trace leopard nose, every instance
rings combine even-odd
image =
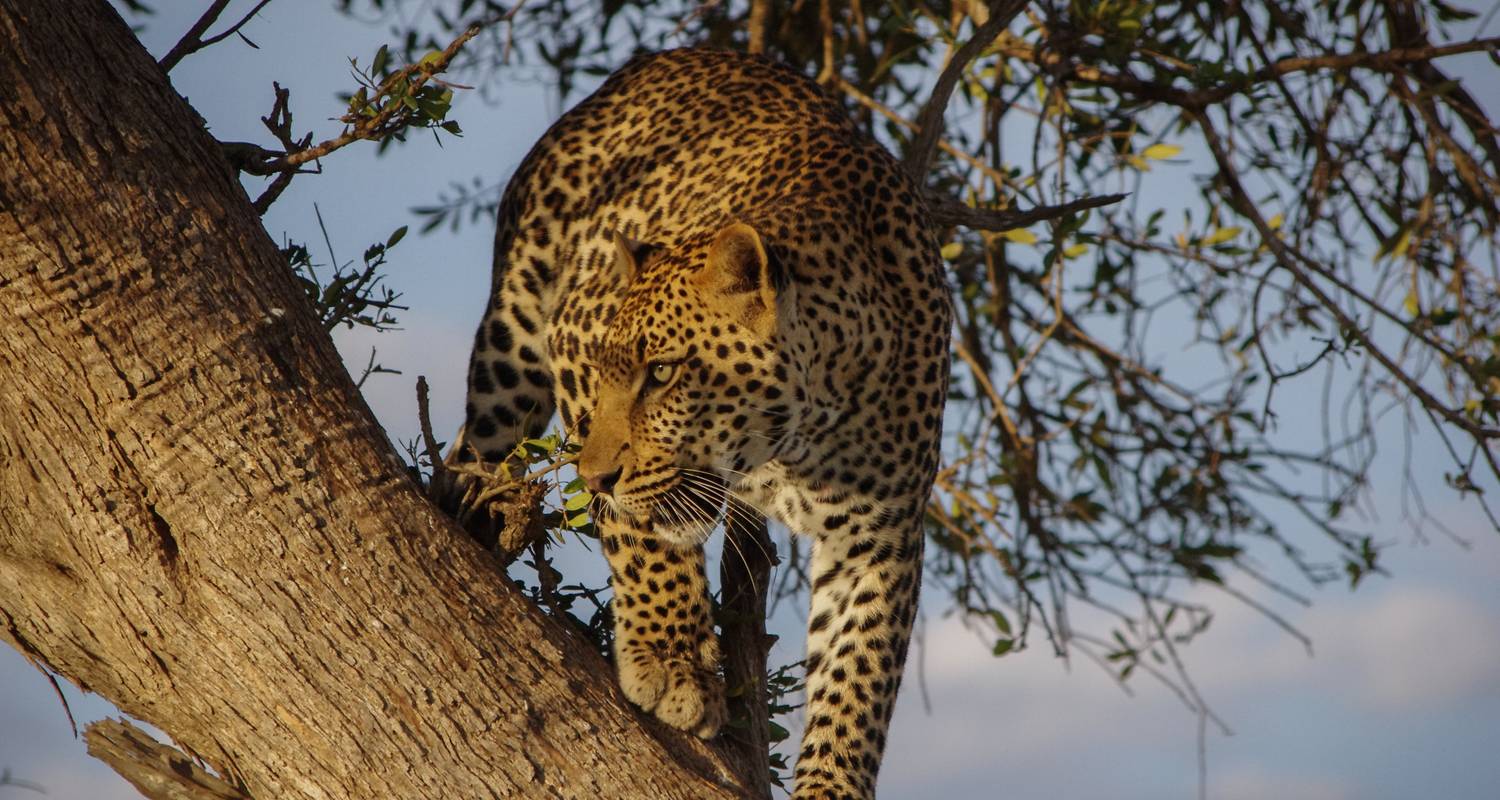
[[[612,494],[621,476],[622,468],[617,467],[608,473],[598,473],[584,476],[586,485],[594,494]]]

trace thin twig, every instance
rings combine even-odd
[[[230,2],[230,0],[215,0],[205,12],[163,58],[158,62],[164,72],[170,72],[182,58],[201,47],[200,37],[217,19]]]
[[[1290,74],[1323,70],[1346,70],[1354,68],[1381,70],[1412,63],[1423,63],[1442,57],[1473,52],[1500,50],[1500,36],[1440,46],[1392,49],[1378,52],[1332,53],[1319,56],[1286,58],[1264,66],[1244,77],[1212,87],[1198,90],[1175,89],[1165,80],[1143,80],[1128,74],[1110,72],[1088,64],[1068,63],[1064,55],[1019,43],[1004,45],[1001,54],[1046,67],[1060,77],[1086,82],[1189,109],[1202,109],[1247,92],[1254,86]]]
[[[1500,429],[1479,424],[1442,403],[1379,348],[1372,340],[1313,279],[1303,267],[1303,263],[1316,264],[1296,251],[1272,230],[1240,182],[1227,150],[1216,128],[1203,112],[1192,112],[1192,118],[1202,132],[1219,168],[1227,198],[1238,213],[1251,222],[1278,263],[1291,274],[1297,282],[1309,291],[1338,323],[1344,334],[1359,341],[1366,351],[1421,403],[1451,424],[1463,430],[1480,441],[1500,438]]]
[[[820,71],[816,79],[818,83],[827,86],[831,85],[837,74],[835,63],[835,44],[831,0],[820,0],[819,9],[819,22],[821,30],[822,52],[822,61]]]
[[[901,116],[887,106],[862,91],[844,79],[836,77],[835,83],[843,92],[860,104],[902,127],[914,132],[918,130],[917,124]],[[995,183],[997,187],[1011,183],[1006,176],[972,155],[960,149],[945,139],[939,138],[938,147],[950,155],[981,171]]]
[[[267,5],[271,0],[261,0],[239,21],[224,31],[207,39],[201,37],[229,4],[231,0],[214,0],[210,7],[189,30],[159,62],[162,69],[168,73],[186,56],[211,46],[236,33]]]
[[[202,41],[200,45],[197,49],[202,49],[217,43],[231,35],[238,33],[240,29],[244,26],[261,10],[272,0],[260,0],[260,2],[238,22],[223,32],[208,39]]]
[[[432,480],[435,485],[446,480],[447,467],[443,460],[438,443],[433,433],[429,409],[429,389],[424,375],[418,375],[416,383],[416,390],[420,430],[425,450],[433,471]]]

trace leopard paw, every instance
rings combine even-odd
[[[667,724],[705,739],[715,736],[727,716],[723,684],[714,670],[677,658],[663,658],[658,653],[645,649],[621,654],[618,660],[618,676],[621,687],[628,699]]]

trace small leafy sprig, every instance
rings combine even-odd
[[[315,212],[328,252],[332,274],[319,275],[318,266],[306,245],[288,240],[281,249],[299,284],[312,304],[324,331],[331,331],[340,325],[350,328],[358,326],[384,331],[395,327],[398,321],[392,312],[409,308],[395,302],[402,296],[382,283],[387,253],[404,238],[408,227],[402,226],[393,231],[383,243],[375,243],[366,248],[362,257],[363,266],[355,269],[353,261],[338,261],[320,213],[315,206]]]
[[[777,722],[777,718],[790,713],[801,707],[802,703],[794,701],[805,689],[804,660],[777,667],[766,675],[767,682],[769,743],[772,750],[769,757],[771,769],[771,783],[785,790],[792,768],[785,753],[775,750],[791,736],[789,730]]]
[[[447,118],[453,98],[452,88],[464,88],[434,77],[447,66],[443,51],[431,51],[417,62],[404,68],[390,70],[390,47],[383,45],[377,51],[367,69],[361,69],[357,59],[350,58],[351,72],[360,87],[353,93],[340,96],[349,108],[340,121],[353,127],[344,134],[376,140],[382,151],[393,141],[403,141],[406,130],[413,127],[427,129],[439,128],[455,136],[463,135],[458,122]]]
[[[262,214],[294,175],[307,170],[304,166],[360,139],[376,141],[382,150],[392,141],[403,141],[408,128],[439,129],[457,137],[463,133],[457,122],[449,119],[454,89],[472,88],[438,79],[465,44],[484,28],[485,23],[474,23],[441,51],[431,51],[416,62],[397,69],[390,69],[390,52],[388,46],[379,47],[367,68],[361,68],[357,59],[350,58],[351,71],[360,88],[341,97],[348,110],[338,119],[345,125],[341,134],[311,146],[312,133],[298,139],[291,131],[287,89],[275,85],[276,104],[271,115],[262,119],[269,130],[280,140],[283,150],[279,152],[248,143],[232,142],[220,143],[234,168],[254,175],[278,177],[273,191],[256,204]]]

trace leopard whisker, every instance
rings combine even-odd
[[[712,516],[701,506],[692,501],[695,499],[703,502],[703,506],[713,506],[722,507],[722,497],[719,502],[714,501],[712,496],[701,491],[704,486],[696,482],[689,475],[683,475],[680,486],[689,497],[682,499],[685,506],[693,514],[695,519],[711,529],[718,524],[717,514]],[[713,490],[718,487],[705,487]]]
[[[748,473],[725,466],[717,466],[716,464],[715,468],[744,479],[752,479],[752,476]],[[723,480],[723,477],[710,471],[702,470],[691,468],[683,467],[682,470],[689,471],[702,475],[715,480]]]
[[[692,473],[702,473],[702,470],[685,469],[684,480],[693,481],[694,485],[718,493],[720,504],[725,510],[726,520],[737,520],[747,528],[755,527],[769,516],[766,512],[722,483],[716,484],[706,483],[704,479]],[[775,560],[771,553],[766,551],[764,545],[757,541],[763,556],[769,561]],[[750,565],[745,561],[747,572]],[[740,553],[742,560],[745,554]]]
[[[751,512],[767,517],[771,516],[767,511],[743,496],[720,477],[707,471],[690,468],[683,468],[686,477],[690,475],[714,491],[719,492],[726,501],[731,500]],[[751,479],[748,474],[731,469],[730,472]],[[746,517],[746,521],[753,521]]]
[[[685,522],[683,515],[683,510],[678,506],[676,498],[669,494],[663,494],[658,497],[655,502],[664,511],[670,522],[674,527],[685,527]]]
[[[656,501],[659,506],[670,515],[672,524],[678,527],[688,527],[690,523],[694,523],[705,526],[710,532],[716,523],[708,518],[699,510],[686,500],[668,493],[660,496]]]
[[[703,500],[713,500],[703,490],[716,492],[719,500],[716,504],[725,509],[726,516],[733,514],[736,510],[733,504],[724,502],[731,498],[738,500],[722,483],[714,484],[709,483],[699,476],[689,473],[683,473],[684,488],[698,495]],[[746,555],[734,536],[729,535],[726,525],[725,540],[740,559],[745,568],[746,575],[750,577],[752,588],[756,595],[760,596],[760,588],[754,578]],[[743,510],[739,510],[743,522],[753,522]]]

